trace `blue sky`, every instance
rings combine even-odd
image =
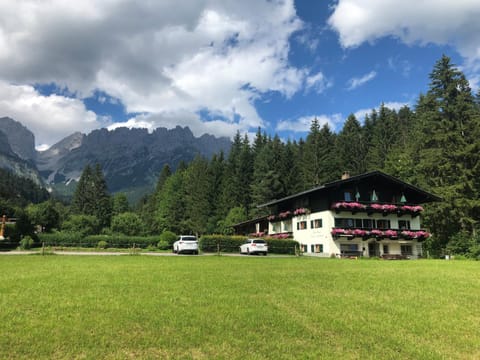
[[[77,131],[87,133],[102,126],[111,129],[121,126],[154,128],[161,127],[189,126],[197,137],[205,133],[231,137],[237,132],[254,133],[259,126],[271,135],[278,134],[284,139],[296,139],[306,136],[311,120],[316,117],[337,132],[351,112],[362,121],[364,114],[382,104],[397,109],[406,104],[413,107],[420,92],[426,92],[429,82],[428,74],[442,54],[450,56],[466,75],[476,92],[480,81],[480,2],[476,0],[441,1],[383,0],[294,1],[226,0],[166,0],[154,2],[127,0],[44,1],[24,0],[20,2],[0,2],[0,117],[9,116],[21,122],[35,133],[37,148],[44,148]]]

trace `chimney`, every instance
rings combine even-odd
[[[341,179],[344,180],[349,179],[350,177],[350,175],[348,171],[346,171],[342,174]]]

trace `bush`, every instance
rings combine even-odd
[[[239,252],[239,248],[245,241],[248,237],[242,236],[214,235],[207,235],[200,238],[200,250],[207,252]],[[284,254],[288,254],[295,255],[295,249],[298,244],[295,240],[272,239],[266,238],[269,253]]]
[[[92,235],[84,237],[80,234],[61,232],[48,234],[44,233],[39,235],[39,239],[47,246],[78,247],[95,248],[102,241],[106,242],[109,247],[116,248],[131,248],[134,246],[138,248],[146,248],[150,245],[155,246],[158,241],[158,238],[153,236],[148,237],[117,235]]]
[[[144,234],[145,225],[142,219],[138,215],[134,213],[126,212],[113,216],[111,223],[111,227],[112,233],[116,233],[123,234],[131,236],[140,236]]]
[[[25,250],[31,249],[34,243],[34,240],[29,236],[25,236],[20,242],[20,249]]]
[[[200,250],[207,252],[218,252],[216,251],[225,252],[239,252],[240,245],[244,243],[247,237],[243,236],[215,235],[205,235],[200,238],[199,245]]]
[[[177,237],[173,232],[169,231],[164,231],[160,236],[160,242],[164,242],[168,244],[167,247],[167,249],[173,246],[173,243],[176,241]]]
[[[40,233],[38,236],[40,242],[47,246],[53,247],[58,246],[74,247],[75,246],[82,246],[82,242],[83,238],[80,234],[76,233],[62,232],[55,232],[53,233]]]
[[[296,248],[299,245],[297,241],[290,239],[272,239],[266,238],[265,240],[267,241],[268,247],[268,251],[272,253],[281,254],[286,254],[295,255],[296,253]]]
[[[172,248],[172,245],[168,244],[170,243],[163,240],[160,240],[157,245],[158,249],[163,250],[168,250]]]
[[[157,247],[153,245],[148,245],[146,249],[148,250],[146,251],[156,251],[157,249]]]
[[[108,243],[104,240],[100,240],[97,245],[97,248],[102,249],[106,249],[108,247]]]

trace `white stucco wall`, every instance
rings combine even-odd
[[[365,212],[354,214],[347,212],[341,212],[337,214],[333,211],[325,211],[296,216],[269,224],[269,234],[273,234],[285,232],[292,232],[294,238],[299,244],[304,246],[304,252],[320,256],[329,257],[333,255],[339,255],[341,252],[341,245],[346,244],[351,245],[356,243],[358,251],[362,251],[364,256],[369,256],[369,243],[374,242],[378,243],[379,255],[383,255],[383,245],[388,245],[389,254],[401,254],[401,245],[412,245],[412,259],[421,255],[421,244],[414,240],[407,241],[401,240],[392,240],[386,239],[376,242],[376,240],[370,240],[364,241],[360,238],[349,239],[341,236],[335,239],[331,236],[331,231],[335,226],[335,218],[362,219],[390,220],[390,228],[399,229],[399,220],[406,220],[410,221],[410,230],[419,230],[421,225],[420,216],[414,217],[407,215],[399,217],[395,214],[390,214],[387,216],[377,213],[368,216]],[[322,223],[322,228],[311,228],[311,220],[321,219]],[[306,221],[306,229],[300,230],[297,228],[297,224],[303,221]],[[324,250],[320,253],[316,252],[317,248],[312,249],[312,245],[322,245]]]

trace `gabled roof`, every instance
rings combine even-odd
[[[442,200],[441,198],[435,195],[403,181],[390,175],[384,173],[378,170],[370,172],[335,181],[292,195],[277,200],[273,200],[264,204],[258,205],[259,208],[267,207],[298,198],[307,195],[318,192],[322,192],[345,185],[352,183],[356,183],[370,179],[380,178],[386,181],[410,190],[422,196],[424,200],[423,203],[433,202]]]

